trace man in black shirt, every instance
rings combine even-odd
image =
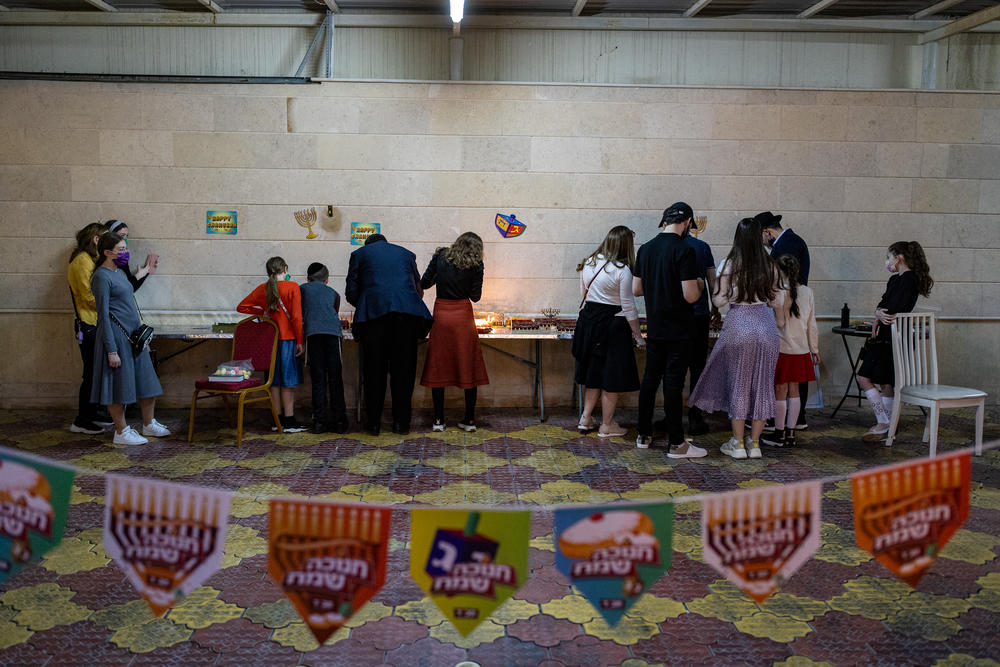
[[[647,326],[647,353],[645,370],[639,393],[639,416],[637,448],[647,449],[652,441],[652,420],[656,396],[662,379],[664,389],[664,405],[669,442],[668,456],[672,458],[693,458],[705,456],[707,452],[684,438],[682,390],[689,360],[694,306],[704,288],[704,281],[699,278],[695,252],[681,236],[693,222],[693,209],[683,201],[666,208],[661,220],[661,233],[640,247],[633,272],[633,295],[645,297]]]

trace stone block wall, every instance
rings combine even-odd
[[[839,396],[849,371],[840,339],[829,332],[845,301],[857,316],[872,312],[887,278],[882,262],[886,246],[897,240],[917,240],[925,246],[936,284],[929,306],[941,308],[941,372],[946,382],[978,386],[998,396],[1000,261],[1000,93],[799,90],[560,85],[329,82],[315,85],[194,85],[0,81],[0,223],[5,245],[0,288],[0,334],[8,353],[0,369],[0,406],[73,405],[80,365],[73,343],[65,270],[74,232],[87,222],[117,217],[130,222],[132,255],[160,254],[160,269],[136,295],[152,323],[234,321],[234,305],[262,279],[266,257],[280,253],[300,281],[309,262],[321,260],[331,268],[331,285],[342,292],[348,262],[350,221],[379,222],[390,240],[411,247],[423,269],[434,249],[470,229],[485,239],[487,275],[480,310],[534,314],[550,306],[572,314],[580,300],[575,266],[615,224],[629,224],[640,242],[653,236],[663,207],[681,198],[710,220],[704,237],[722,261],[738,218],[767,209],[777,212],[811,244],[812,280],[821,321],[825,397]],[[193,378],[229,355],[224,345],[212,343],[170,360],[161,367],[167,404],[187,404]],[[530,368],[492,351],[486,352],[493,383],[480,394],[485,405],[530,404]],[[570,402],[572,360],[566,343],[544,344],[547,403]],[[235,237],[205,234],[205,210],[238,210],[239,232]],[[502,240],[492,226],[496,212],[513,212],[529,226],[519,239]],[[319,213],[318,238],[309,241],[292,212],[314,206]],[[348,344],[345,377],[353,400],[356,354]],[[502,349],[531,357],[529,343],[511,342]],[[162,342],[164,354],[179,344]]]

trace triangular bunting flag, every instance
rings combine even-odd
[[[501,604],[524,584],[527,570],[527,553],[530,529],[530,513],[526,511],[511,512],[495,511],[430,510],[416,509],[411,512],[410,572],[413,578],[463,636],[467,636]]]
[[[203,583],[219,569],[226,536],[230,496],[224,491],[179,485],[147,479],[107,475],[104,535],[104,546],[157,616],[161,616],[179,600]]]
[[[907,584],[915,587],[947,542],[968,518],[970,486],[970,454],[965,452],[895,465],[857,473],[851,477],[856,537],[859,546],[874,555],[876,559]]]
[[[0,448],[0,584],[30,561],[36,560],[62,540],[74,475],[72,470],[39,462],[31,458],[16,455],[10,449]]]
[[[709,495],[702,502],[702,550],[705,561],[757,602],[763,602],[797,571],[816,551],[820,542],[821,481],[813,481],[796,484],[781,485]]]
[[[599,508],[569,508],[555,511],[556,566],[581,592],[601,614],[609,625],[615,626],[624,614],[662,575],[671,566],[673,505],[669,503]]]
[[[270,504],[269,525],[269,575],[283,590],[321,645],[384,586],[385,579],[391,514],[390,508],[295,500],[272,500]]]

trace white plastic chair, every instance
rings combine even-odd
[[[977,406],[975,433],[975,454],[981,456],[986,392],[975,389],[938,384],[938,368],[936,350],[935,317],[932,312],[897,313],[891,332],[895,370],[895,396],[886,446],[892,446],[903,402],[930,408],[922,442],[930,442],[930,457],[936,456],[940,409]]]

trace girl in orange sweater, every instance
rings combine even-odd
[[[304,350],[303,328],[300,291],[298,285],[290,280],[287,263],[280,257],[272,257],[266,261],[268,280],[253,290],[237,307],[237,312],[254,315],[265,315],[275,321],[279,329],[279,339],[272,393],[272,399],[281,417],[282,430],[286,432],[300,432],[305,430],[305,426],[297,421],[294,415],[294,388],[302,382],[302,357]]]

